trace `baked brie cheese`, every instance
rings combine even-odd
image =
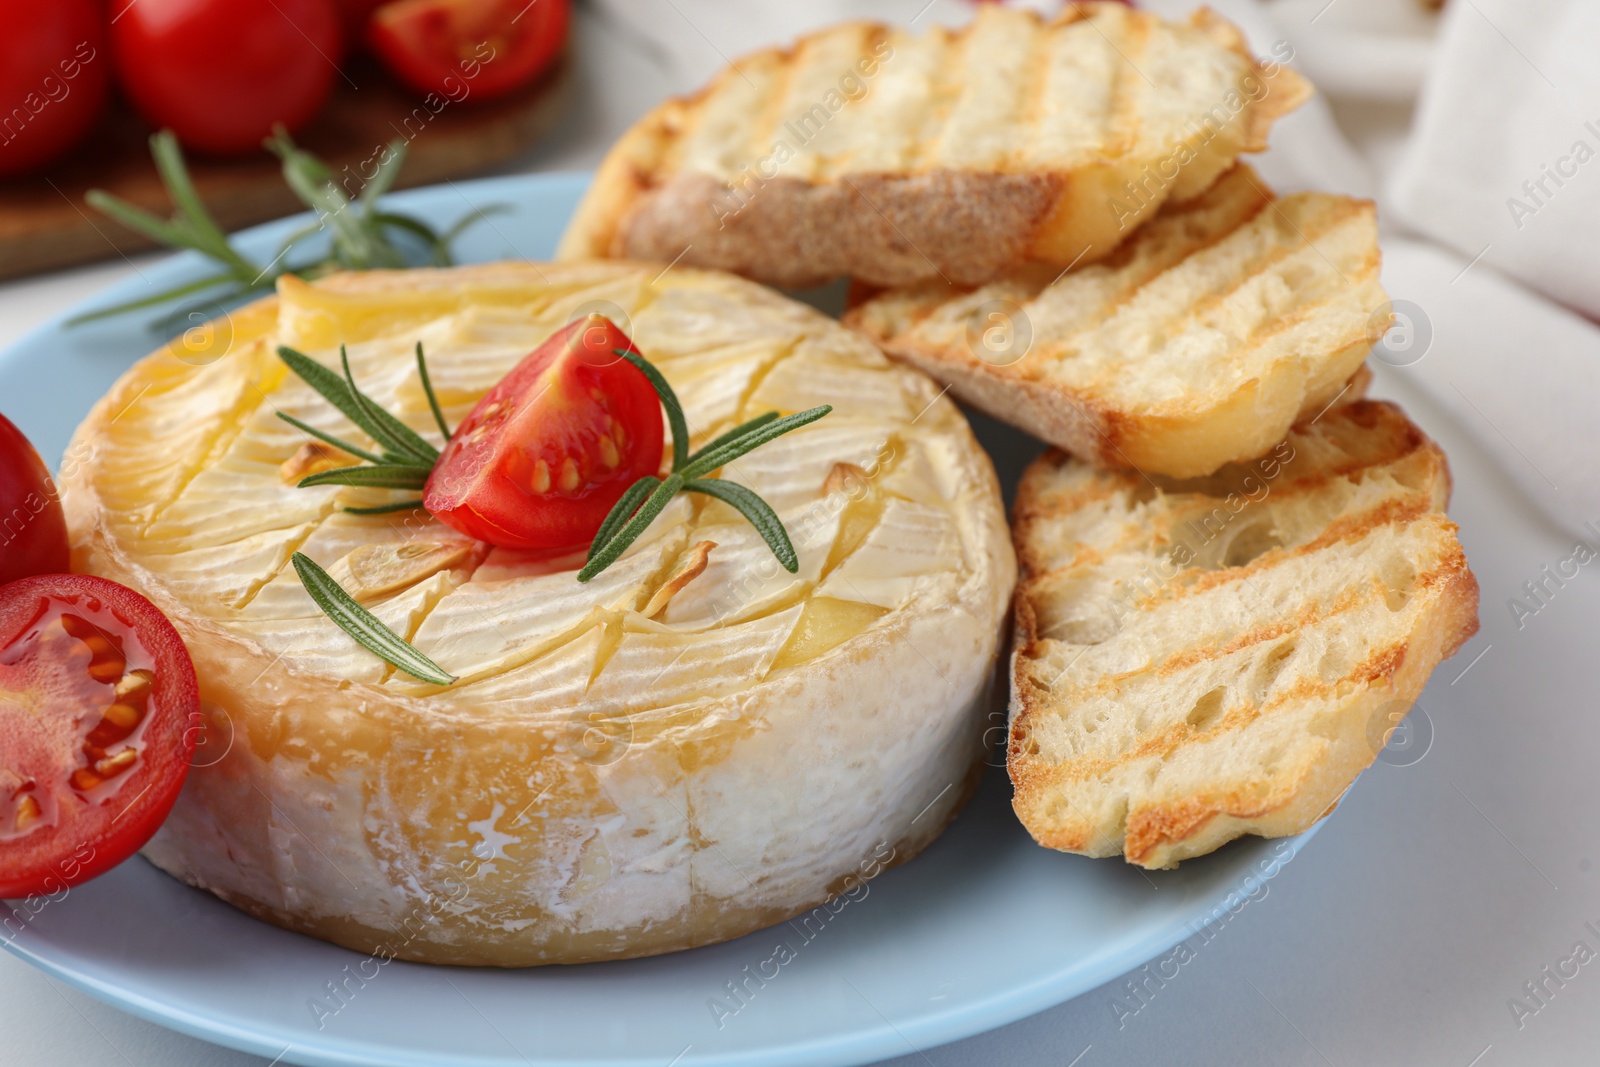
[[[618,262],[361,273],[281,282],[278,294],[178,340],[130,369],[79,428],[64,486],[77,568],[130,584],[164,610],[187,640],[201,681],[208,734],[175,811],[144,853],[155,865],[264,919],[365,952],[432,963],[515,966],[642,956],[733,938],[811,908],[885,862],[914,856],[956,813],[981,767],[980,714],[1016,569],[993,470],[957,409],[929,379],[887,361],[869,342],[813,310],[732,276]],[[280,343],[335,367],[343,343],[360,388],[419,432],[436,435],[413,353],[419,340],[451,425],[530,350],[577,316],[599,311],[617,322],[675,386],[696,447],[753,414],[833,404],[832,415],[740,458],[719,475],[756,490],[785,521],[800,561],[791,575],[739,513],[710,496],[678,496],[619,560],[585,585],[574,577],[582,556],[553,560],[469,541],[421,511],[364,517],[343,510],[394,499],[382,490],[295,485],[302,475],[339,462],[277,413],[362,444],[368,440],[279,361]],[[388,626],[459,679],[443,688],[396,673],[321,614],[288,564],[297,550],[312,558]]]
[[[922,32],[852,21],[806,36],[787,49],[770,49],[738,59],[692,96],[667,101],[642,118],[610,151],[562,241],[562,258],[635,257],[729,270],[772,284],[807,287],[845,274],[878,286],[936,280],[980,285],[1023,258],[1063,265],[1105,258],[1164,202],[1197,196],[1243,153],[1263,150],[1271,124],[1309,98],[1311,87],[1290,68],[1252,57],[1239,30],[1205,7],[1180,24],[1112,2],[1073,2],[1053,18],[998,4],[979,4],[972,23],[955,32],[939,26]]]

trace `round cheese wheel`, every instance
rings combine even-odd
[[[201,681],[208,726],[179,805],[144,854],[159,867],[272,922],[384,957],[457,964],[516,966],[650,955],[730,938],[807,911],[926,846],[959,808],[981,768],[982,709],[1016,570],[994,472],[959,411],[930,380],[888,362],[871,344],[812,309],[733,276],[627,263],[512,264],[338,275],[310,284],[286,277],[276,295],[183,336],[130,369],[81,426],[63,469],[77,567],[134,586],[167,613],[189,644]],[[576,315],[611,316],[675,386],[696,446],[754,414],[833,404],[832,415],[757,449],[719,473],[759,492],[783,517],[799,555],[799,573],[784,571],[751,525],[720,500],[681,494],[618,562],[584,585],[574,577],[581,558],[549,559],[472,542],[420,512],[358,517],[342,509],[396,499],[379,490],[294,485],[318,456],[279,411],[365,446],[368,440],[275,356],[284,343],[334,367],[345,344],[357,383],[386,409],[438,440],[413,358],[418,340],[452,426],[521,358]],[[420,683],[364,650],[317,609],[289,564],[296,550],[314,558],[385,623],[460,680],[446,688]]]

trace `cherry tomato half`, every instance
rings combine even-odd
[[[89,131],[104,109],[108,94],[109,70],[103,14],[98,0],[0,0],[0,111],[0,175],[15,175],[46,164],[74,145]]]
[[[508,548],[560,550],[586,546],[623,492],[642,476],[658,474],[665,448],[661,405],[654,389],[642,372],[613,352],[618,349],[634,351],[631,341],[611,321],[597,315],[573,322],[526,357],[482,399],[454,433],[427,481],[423,504],[435,517],[474,538]]]
[[[570,19],[569,0],[396,0],[379,7],[368,24],[368,37],[372,48],[394,75],[419,93],[435,93],[455,101],[469,98],[483,100],[502,96],[532,81],[554,61],[564,47]]]
[[[120,83],[140,113],[154,126],[171,128],[186,146],[219,154],[234,154],[258,150],[277,122],[296,132],[316,115],[331,90],[343,47],[338,15],[330,0],[137,0],[124,6],[112,26],[113,49]]]
[[[48,470],[26,437],[5,416],[0,416],[0,585],[35,574],[64,572],[69,569],[69,544],[64,514]]]
[[[151,837],[168,814],[183,784],[200,725],[197,679],[186,648],[168,620],[144,596],[116,583],[93,575],[41,575],[0,587],[0,897],[19,897],[56,892],[99,875],[133,854]]]

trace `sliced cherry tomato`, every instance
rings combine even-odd
[[[111,27],[118,79],[135,106],[152,125],[171,128],[186,146],[219,154],[257,151],[278,122],[294,133],[316,115],[332,88],[343,47],[338,15],[330,0],[135,0],[123,7]]]
[[[69,543],[63,511],[47,468],[25,436],[5,416],[0,416],[0,585],[35,574],[64,572],[69,569]]]
[[[99,0],[0,0],[0,111],[0,175],[14,175],[42,166],[72,147],[90,130],[104,109],[108,94],[109,74],[104,17]]]
[[[438,518],[475,539],[510,548],[564,550],[587,545],[624,491],[642,476],[658,474],[665,448],[661,405],[653,387],[641,371],[614,352],[619,349],[636,352],[630,340],[611,321],[597,315],[573,322],[524,359],[482,399],[454,433],[427,481],[423,505]]]
[[[565,44],[570,18],[570,0],[396,0],[379,7],[368,24],[368,37],[372,48],[394,75],[419,93],[435,93],[453,101],[468,99],[486,100],[506,94],[532,81],[556,59]]]
[[[185,778],[200,725],[198,688],[191,659],[173,626],[147,599],[122,585],[93,575],[42,575],[0,586],[0,898],[54,893],[105,872],[137,851],[156,831],[172,807]]]

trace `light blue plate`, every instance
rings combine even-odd
[[[111,1004],[184,1032],[290,1064],[400,1067],[552,1065],[853,1065],[920,1050],[1010,1022],[1092,989],[1247,905],[1311,835],[1284,841],[1240,841],[1174,872],[1147,874],[1116,861],[1093,861],[1037,847],[1012,816],[1004,769],[992,766],[975,801],[925,854],[877,879],[809,939],[787,924],[718,946],[638,961],[513,971],[444,968],[392,962],[380,968],[360,955],[256,921],[136,859],[56,900],[14,905],[0,938],[13,953]],[[122,371],[158,343],[146,319],[132,316],[70,329],[52,321],[0,356],[0,408],[49,456],[61,455],[76,424]],[[395,205],[443,224],[474,207],[505,202],[515,210],[475,226],[458,247],[465,261],[547,257],[588,179],[584,175],[497,178],[397,194]],[[199,258],[183,254],[149,268],[85,306],[128,300],[200,275]],[[1039,445],[986,419],[973,419],[1009,488]],[[248,230],[239,242],[264,260],[300,218]]]

